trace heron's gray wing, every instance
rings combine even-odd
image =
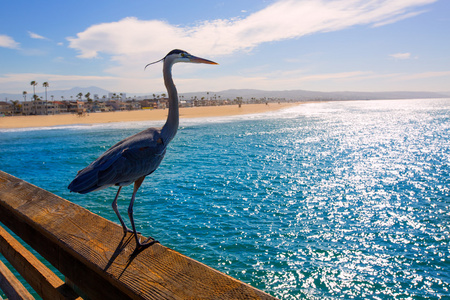
[[[156,140],[142,139],[144,140],[136,140],[132,143],[125,144],[121,151],[119,156],[113,164],[99,172],[98,180],[99,184],[108,184],[113,183],[117,185],[126,185],[135,181],[140,177],[149,175],[158,167],[164,156],[165,152],[165,146],[161,144]]]
[[[79,172],[75,178],[69,186],[70,191],[82,193],[87,193],[91,191],[98,190],[114,185],[126,185],[130,184],[139,178],[147,175],[153,172],[159,165],[165,153],[165,146],[161,138],[159,130],[153,129],[148,129],[144,131],[123,140],[113,146],[88,166]]]
[[[116,162],[120,157],[118,154],[110,149],[89,165],[85,168],[79,171],[74,179],[68,187],[72,192],[76,192],[84,194],[95,190],[99,190],[108,187],[114,184],[105,185],[99,184],[98,179],[99,172],[108,168]]]

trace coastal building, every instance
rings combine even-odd
[[[143,107],[141,107],[141,103],[139,101],[133,100],[127,100],[126,103],[126,109],[129,110],[139,110]]]
[[[59,114],[61,113],[60,108],[60,107],[56,102],[52,101],[48,101],[45,105],[46,106],[45,113],[50,115]]]
[[[72,113],[79,114],[77,113],[82,113],[86,111],[83,101],[68,101],[67,104],[67,112]]]
[[[22,105],[22,113],[25,115],[29,115],[34,114],[34,101],[31,101],[27,102],[23,102]]]
[[[166,109],[168,106],[168,98],[159,96],[147,97],[141,96],[139,100],[130,98],[125,100],[126,94],[124,93],[117,94],[112,92],[109,96],[114,98],[106,101],[107,95],[101,97],[101,100],[97,94],[93,95],[94,99],[82,100],[70,100],[50,101],[46,101],[39,99],[35,101],[26,101],[20,102],[16,101],[4,102],[0,105],[0,114],[5,115],[19,114],[28,115],[48,115],[70,113],[76,114],[92,112],[125,111],[147,109]],[[264,98],[258,99],[254,98],[243,100],[242,96],[234,99],[223,99],[219,96],[204,96],[199,99],[197,96],[193,96],[188,99],[181,95],[179,99],[179,107],[209,106],[228,105],[239,105],[253,103],[260,103],[275,102],[275,100],[286,102],[284,98]]]
[[[126,108],[126,103],[119,100],[110,100],[106,102],[106,106],[107,105],[113,108],[113,110],[120,111],[128,110]]]
[[[194,105],[194,100],[180,100],[179,102],[179,106],[182,107],[193,107]]]
[[[157,109],[158,107],[158,100],[150,99],[140,100],[141,108],[144,109]]]
[[[83,103],[81,101],[78,105],[76,101],[48,101],[38,100],[36,101],[22,102],[22,106],[21,113],[25,115],[50,115],[70,112],[74,113],[78,112],[78,108],[83,106]]]
[[[54,101],[53,104],[55,107],[55,114],[63,113],[67,113],[68,112],[67,105],[66,101]]]
[[[169,105],[168,98],[160,98],[158,102],[158,107],[156,108],[161,109],[165,109],[169,107]]]
[[[48,104],[46,101],[38,100],[33,100],[35,101],[23,102],[22,105],[22,111],[24,115],[40,115],[47,114],[47,109],[46,109]]]
[[[10,103],[2,101],[0,101],[0,116],[7,115],[12,115],[14,110],[14,106]]]
[[[88,102],[84,104],[85,108],[88,112],[106,112],[114,110],[110,105],[107,105],[107,103],[96,100],[94,101]]]

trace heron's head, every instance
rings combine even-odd
[[[195,63],[212,64],[216,64],[218,63],[209,60],[194,56],[183,50],[175,49],[171,51],[162,59],[157,61],[146,65],[144,69],[148,66],[155,63],[162,61],[167,62],[172,64],[180,62]]]

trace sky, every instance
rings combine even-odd
[[[180,93],[206,91],[217,92],[229,89],[344,91],[419,91],[450,92],[450,0],[229,0],[225,1],[203,0],[178,1],[130,0],[76,0],[47,0],[35,1],[16,0],[0,2],[0,93],[22,94],[22,90],[32,94],[31,81],[38,81],[36,92],[43,92],[42,82],[49,82],[49,91],[95,86],[111,92],[133,94],[164,92],[161,62],[144,69],[145,64],[161,59],[172,49],[183,49],[194,55],[215,61],[220,65],[178,64],[173,67],[174,80]]]

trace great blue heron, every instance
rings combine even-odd
[[[142,243],[137,234],[133,213],[133,207],[136,194],[146,176],[151,174],[157,169],[165,154],[167,146],[176,134],[179,123],[178,97],[176,88],[173,82],[171,71],[173,64],[180,62],[215,64],[215,62],[194,56],[184,51],[176,49],[168,53],[164,58],[148,65],[163,61],[163,70],[164,82],[167,89],[169,101],[169,108],[167,120],[162,128],[149,128],[117,143],[77,174],[75,178],[68,187],[71,191],[83,194],[113,186],[119,186],[117,193],[112,203],[112,207],[119,219],[125,234],[130,231],[135,235],[137,246],[145,246],[156,242],[152,237]],[[128,229],[118,210],[117,200],[122,187],[134,183],[134,189],[128,209],[128,213],[133,230]]]

